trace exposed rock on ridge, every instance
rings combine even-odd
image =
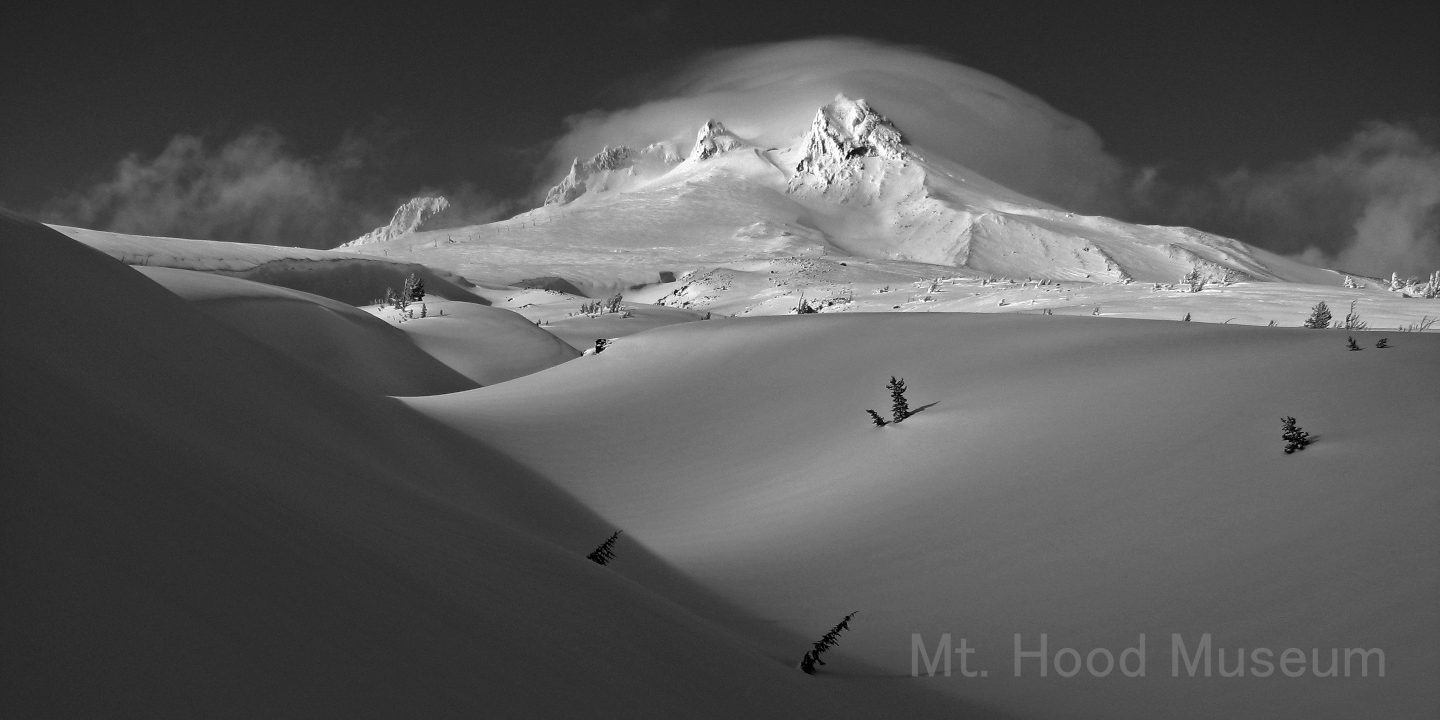
[[[668,167],[682,161],[670,143],[654,143],[638,151],[622,145],[612,148],[608,146],[585,162],[575,158],[567,175],[555,186],[549,190],[544,201],[544,205],[557,205],[569,203],[584,194],[596,184],[592,180],[598,176],[608,176],[618,171],[627,170],[632,176],[640,165],[662,165]]]
[[[841,94],[834,101],[819,109],[803,142],[803,153],[796,165],[792,185],[814,180],[823,186],[851,176],[862,169],[864,158],[877,157],[904,162],[910,158],[900,132],[883,116],[873,111],[864,99],[852,100]]]
[[[744,142],[729,132],[721,122],[714,120],[709,120],[698,131],[695,144],[688,158],[689,161],[701,161],[729,151],[741,146]]]
[[[415,231],[425,222],[450,207],[448,200],[442,196],[434,197],[415,197],[403,204],[397,209],[388,225],[379,227],[339,247],[346,247],[385,242]]]

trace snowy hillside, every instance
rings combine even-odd
[[[342,297],[399,285],[426,234],[366,247],[380,257],[53,229],[0,213],[0,240],[25,307],[0,336],[6,367],[0,411],[0,567],[8,590],[0,599],[0,716],[543,717],[1428,718],[1439,705],[1440,488],[1435,482],[1440,334],[1298,329],[1311,299],[1354,300],[1376,330],[1440,314],[1437,303],[1375,287],[1244,281],[1192,292],[1148,283],[1018,282],[963,269],[835,253],[835,237],[887,153],[882,123],[829,108],[856,133],[816,142],[842,149],[823,187],[779,152],[749,146],[707,123],[709,144],[654,178],[640,172],[481,232],[513,230],[539,245],[514,248],[516,269],[492,264],[473,242],[446,243],[436,258],[471,256],[477,275],[425,272],[425,284],[457,297],[426,300],[415,315]],[[619,313],[576,313],[577,295],[462,281],[518,271],[553,278],[569,262],[593,288],[626,283]],[[1245,657],[1246,677],[1198,676],[1174,665],[1175,636],[1191,648],[1210,636],[1221,671]],[[842,616],[860,610],[816,677],[794,669],[800,655]],[[1077,659],[1143,657],[1144,677],[1066,669],[1067,648]],[[913,416],[877,428],[864,411],[890,412],[889,377],[906,379]],[[1280,416],[1294,415],[1316,442],[1299,454],[1281,453]],[[725,318],[706,307],[790,313],[804,291],[820,312],[802,317]],[[249,281],[266,266],[325,290],[322,297]],[[1047,642],[1046,676],[1031,658],[1015,673],[1015,636],[1030,653]],[[585,559],[614,530],[624,531],[609,566]],[[884,184],[897,187],[923,163],[909,155]],[[958,651],[946,676],[937,649],[948,632]],[[1276,668],[1291,647],[1304,656],[1295,678]],[[579,232],[616,232],[608,256]],[[622,227],[615,209],[661,222]],[[617,338],[601,353],[577,357],[596,338]],[[1334,657],[1369,663],[1339,675]],[[815,225],[808,205],[839,208]],[[752,224],[725,232],[743,206]],[[717,264],[683,270],[707,251]]]
[[[58,231],[129,265],[140,267],[161,267],[219,273],[316,294],[352,305],[364,304],[382,296],[386,287],[398,288],[411,273],[423,276],[429,292],[440,297],[466,302],[486,303],[468,289],[468,281],[448,273],[413,263],[392,260],[353,253],[270,245],[134,235],[62,226],[52,226]]]
[[[820,712],[833,717],[873,717],[895,710],[920,715],[953,711],[958,705],[901,683],[819,683],[760,651],[746,630],[764,626],[682,577],[641,545],[626,543],[614,568],[601,568],[584,558],[614,528],[563,491],[492,447],[457,435],[388,398],[361,393],[218,322],[136,271],[34,223],[0,213],[0,239],[15,275],[11,288],[23,297],[44,298],[0,333],[7,371],[1,375],[0,558],[6,589],[0,600],[0,715],[7,717],[305,717],[339,715],[350,717],[756,717]]]
[[[1343,338],[1323,331],[1081,318],[930,314],[856,314],[722,320],[677,325],[622,339],[597,355],[489,389],[407,401],[414,407],[518,458],[710,589],[789,632],[816,634],[849,610],[863,610],[826,671],[847,681],[911,673],[915,632],[931,653],[945,632],[979,650],[970,660],[987,678],[939,675],[913,683],[1017,718],[1424,717],[1440,705],[1440,615],[1433,601],[1440,589],[1436,421],[1440,335],[1397,334],[1388,348],[1346,352]],[[1233,671],[1236,648],[1304,649],[1321,648],[1325,670],[1331,648],[1383,648],[1386,677],[1332,677],[1172,676],[1172,633],[1193,647],[1208,632]],[[1034,659],[1013,675],[1014,634],[1033,652],[1044,633],[1051,650],[1105,648],[1116,656],[1145,636],[1148,671],[1144,678],[1040,675]],[[889,377],[905,378],[914,416],[877,429],[863,411],[890,413]],[[1281,453],[1280,416],[1293,414],[1317,441],[1295,456]]]
[[[448,209],[449,201],[444,197],[415,197],[398,207],[390,222],[338,247],[337,249],[393,240],[418,229],[426,221]]]
[[[840,94],[795,128],[762,128],[697,116],[693,144],[609,145],[574,160],[532,210],[492,224],[427,231],[446,198],[414,197],[386,225],[330,251],[44,226],[0,209],[0,239],[17,308],[0,334],[0,579],[0,717],[283,717],[968,718],[974,720],[1440,717],[1440,417],[1440,273],[1418,283],[1348,276],[1191,228],[1148,226],[1077,214],[1019,193],[911,142],[878,106]],[[1299,452],[1281,437],[1287,416],[1310,434]],[[796,665],[819,648],[829,651],[813,677]]]

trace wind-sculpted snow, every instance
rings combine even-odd
[[[401,329],[352,306],[320,296],[242,279],[189,270],[149,267],[136,270],[190,302],[204,314],[319,373],[323,373],[360,392],[389,395],[419,395],[449,393],[478,386],[420,348]],[[483,308],[492,312],[510,314],[505,311]]]
[[[612,717],[647,718],[880,717],[899,709],[916,718],[967,715],[966,707],[898,678],[842,684],[810,682],[786,662],[809,641],[751,617],[678,573],[644,547],[622,541],[605,569],[585,560],[585,554],[616,528],[545,479],[485,443],[461,436],[387,398],[356,392],[229,328],[128,267],[40,225],[0,212],[0,243],[13,276],[5,288],[36,301],[0,332],[0,432],[0,578],[0,716],[7,718],[92,717]]]
[[[784,627],[816,636],[848,610],[863,610],[826,670],[854,678],[851,663],[868,661],[888,675],[926,674],[913,646],[917,632],[930,654],[947,632],[973,649],[966,678],[955,654],[952,673],[914,679],[915,685],[978,701],[1009,717],[1096,719],[1427,717],[1439,702],[1440,528],[1433,515],[1440,492],[1432,477],[1440,457],[1433,410],[1440,397],[1432,376],[1440,335],[1392,334],[1388,349],[1346,352],[1343,333],[1214,324],[1014,315],[845,313],[689,322],[625,337],[598,354],[505,384],[448,396],[406,400],[428,415],[506,449],[696,578]],[[1267,676],[1226,677],[1215,672],[1218,649],[1233,674],[1237,649],[1269,648],[1274,663],[1287,648],[1302,648],[1306,670],[1294,677],[1273,664]],[[1095,649],[1116,655],[1145,638],[1146,674],[1129,678],[1103,663],[1081,664]],[[1382,649],[1386,662],[1383,678],[1372,654],[1366,677],[1352,656],[1349,676],[1324,676],[1332,648]],[[889,408],[889,377],[905,379],[911,415],[901,423],[877,429],[864,410]],[[1171,651],[1178,632],[1192,653],[1206,633],[1213,639],[1210,670],[1174,668]],[[1319,440],[1295,455],[1283,454],[1281,418],[1291,414]],[[1047,642],[1046,675],[1033,654]],[[1015,635],[1032,656],[1016,659]]]

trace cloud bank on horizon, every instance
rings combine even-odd
[[[643,146],[661,140],[675,142],[683,152],[704,120],[719,119],[738,135],[767,146],[786,146],[802,136],[818,108],[840,93],[870,101],[915,147],[963,164],[997,182],[1044,201],[1081,212],[1162,224],[1186,224],[1237,238],[1305,261],[1371,275],[1421,275],[1440,267],[1440,152],[1434,139],[1407,125],[1372,121],[1339,146],[1306,160],[1255,170],[1243,169],[1187,186],[1167,181],[1156,168],[1138,167],[1108,153],[1094,128],[993,75],[964,66],[929,50],[852,37],[828,37],[734,48],[702,54],[660,83],[650,99],[631,108],[586,112],[567,119],[569,130],[552,145],[547,162],[547,183],[555,182],[573,158],[591,156],[607,145]]]
[[[1402,277],[1423,276],[1440,268],[1440,152],[1434,139],[1415,127],[1372,120],[1338,146],[1305,159],[1256,170],[1241,168],[1198,185],[1176,186],[1145,170],[1136,178],[1133,201],[1168,223],[1196,225],[1217,233],[1230,235],[1317,266],[1382,277],[1398,271]]]
[[[86,187],[50,200],[37,214],[42,221],[126,233],[330,249],[389,222],[394,208],[405,199],[377,191],[371,175],[384,171],[384,142],[359,131],[348,131],[334,149],[320,157],[298,156],[279,132],[261,125],[219,144],[196,135],[178,133],[152,158],[134,152],[117,162],[108,176]],[[490,193],[467,182],[444,190],[423,187],[412,195],[445,195],[451,206],[435,227],[488,222],[497,218],[501,206]]]

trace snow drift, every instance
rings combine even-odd
[[[0,214],[0,243],[19,296],[38,300],[0,333],[6,368],[1,379],[0,561],[7,590],[0,597],[0,713],[7,717],[104,716],[393,717],[560,716],[707,717],[826,715],[872,717],[890,708],[922,715],[956,707],[931,696],[863,685],[848,688],[814,682],[758,651],[736,631],[745,617],[677,575],[638,544],[625,545],[613,567],[599,568],[583,556],[614,529],[554,486],[483,443],[465,439],[385,398],[361,395],[218,323],[129,268],[35,223]],[[52,282],[61,267],[73,285]]]
[[[1094,318],[944,314],[852,314],[722,320],[674,325],[623,338],[602,353],[498,386],[406,402],[427,414],[508,451],[718,593],[790,631],[817,634],[849,610],[863,610],[857,625],[828,660],[827,672],[859,676],[862,661],[896,677],[911,673],[915,633],[932,652],[945,632],[979,650],[969,667],[989,670],[985,679],[940,676],[918,683],[1020,718],[1422,717],[1440,707],[1437,592],[1440,588],[1436,423],[1440,389],[1431,381],[1440,346],[1437,335],[1390,335],[1391,348],[1346,352],[1344,335],[1323,331]],[[1172,633],[1194,648],[1208,632],[1234,667],[1235,648],[1274,648],[1382,648],[1386,675],[1335,677],[1171,677]],[[1045,634],[1052,655],[1063,648],[1123,650],[1148,637],[1146,678],[1040,676],[1035,660],[1013,676],[1014,635],[1033,653]],[[863,410],[888,408],[887,378],[905,378],[915,415],[898,425],[876,429]],[[1292,415],[1319,440],[1300,454],[1282,454],[1280,416]]]

